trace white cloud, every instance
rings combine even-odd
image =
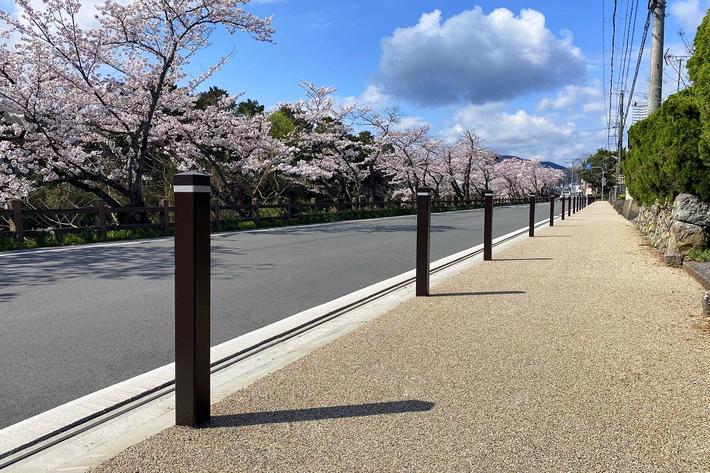
[[[426,125],[431,125],[427,121],[420,117],[416,116],[403,116],[397,124],[395,128],[399,130],[404,130],[416,127],[420,127]]]
[[[538,111],[553,110],[582,110],[586,112],[599,111],[604,109],[603,96],[601,88],[598,82],[591,86],[586,86],[568,85],[561,89],[554,98],[546,97],[539,102],[536,107]]]
[[[392,35],[383,40],[379,79],[385,92],[396,97],[427,105],[439,105],[467,101],[475,103],[512,98],[530,91],[549,89],[571,83],[585,73],[585,60],[580,49],[573,45],[573,39],[568,32],[559,37],[546,28],[544,14],[531,9],[523,9],[518,17],[505,8],[499,8],[486,15],[479,6],[444,20],[439,10],[422,15],[416,26],[396,29]]]
[[[602,134],[598,131],[578,131],[576,124],[570,120],[559,121],[550,116],[531,114],[521,109],[511,113],[507,112],[505,103],[497,102],[480,105],[468,105],[458,110],[454,115],[454,125],[444,133],[444,137],[452,137],[467,129],[475,131],[483,140],[485,145],[498,153],[516,155],[526,158],[534,158],[562,163],[594,151],[602,142]]]
[[[392,97],[386,94],[376,85],[369,85],[362,93],[360,96],[347,96],[339,100],[344,105],[352,105],[356,104],[359,106],[363,106],[373,108],[380,108],[388,105],[392,103]]]
[[[391,98],[386,94],[378,87],[374,85],[370,85],[361,95],[359,99],[359,103],[363,105],[375,107],[384,105],[390,102]]]
[[[686,28],[688,33],[694,34],[702,20],[710,8],[710,0],[677,0],[670,5],[670,12],[684,28]]]

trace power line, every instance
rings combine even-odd
[[[612,29],[611,52],[610,80],[609,89],[609,102],[608,119],[607,121],[610,126],[611,123],[612,112],[613,104],[613,98],[612,98],[614,78],[615,47],[616,27],[616,18],[618,6],[618,0],[614,0],[614,6],[612,18]],[[608,146],[610,146],[610,139],[611,135],[610,130],[607,134],[607,138]]]
[[[627,4],[625,19],[625,28],[623,46],[623,53],[620,71],[619,72],[618,87],[619,105],[616,110],[617,136],[617,148],[621,149],[626,122],[627,114],[624,101],[624,95],[629,77],[631,62],[631,54],[633,49],[637,19],[639,0],[634,1],[630,0]],[[628,99],[629,107],[633,100],[633,91],[627,95]]]
[[[652,10],[649,8],[642,35],[642,38],[636,65],[634,76],[632,83],[630,97],[628,105],[625,110],[624,115],[624,122],[627,119],[631,104],[633,101],[634,92],[638,76],[648,34],[648,31],[650,27],[650,23],[652,15]]]
[[[620,45],[621,46],[619,55],[621,59],[620,67],[618,67],[617,92],[619,99],[619,106],[615,107],[614,122],[618,124],[617,129],[617,145],[623,133],[623,105],[624,95],[623,91],[624,85],[624,72],[629,59],[628,44],[630,36],[631,15],[629,7],[634,5],[628,1],[623,3],[624,11],[622,26],[623,35]]]
[[[623,20],[621,24],[623,34],[618,55],[621,59],[620,66],[616,67],[618,77],[616,81],[617,94],[618,94],[620,103],[614,108],[614,118],[613,122],[617,124],[616,139],[617,143],[617,147],[623,133],[623,125],[621,121],[623,117],[623,100],[624,95],[623,90],[623,75],[628,57],[628,40],[629,38],[628,31],[630,27],[631,17],[629,9],[630,2],[623,3],[623,0],[619,7],[623,6],[624,11]]]
[[[633,50],[637,21],[637,17],[639,2],[639,0],[635,0],[635,4],[631,5],[631,13],[629,17],[629,23],[628,25],[630,33],[627,37],[628,41],[627,48],[625,55],[626,59],[621,88],[625,90],[630,71],[631,61],[631,54]]]
[[[602,80],[603,102],[604,107],[606,103],[606,53],[605,49],[606,41],[606,4],[605,0],[602,0]],[[609,141],[609,130],[610,124],[609,117],[606,118],[607,132],[608,130],[607,138]]]
[[[628,44],[630,36],[630,31],[631,16],[629,13],[629,6],[634,4],[628,1],[623,5],[625,6],[624,11],[625,9],[623,24],[623,35],[621,44],[622,48],[621,62],[621,66],[619,70],[619,78],[617,81],[618,87],[622,88],[623,78],[626,66],[628,55]]]
[[[669,48],[664,55],[664,60],[665,64],[670,66],[674,71],[677,75],[677,88],[676,92],[679,92],[681,83],[682,81],[683,86],[688,88],[688,84],[683,76],[683,62],[688,62],[686,61],[692,57],[689,55],[672,55]],[[664,75],[671,80],[676,81],[676,78],[670,77],[668,71],[664,68]]]

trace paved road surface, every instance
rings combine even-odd
[[[104,246],[0,254],[0,413],[1,428],[94,391],[173,361],[173,241],[166,239]],[[212,344],[217,344],[413,268],[414,266],[415,216],[384,219],[214,235],[212,246]],[[475,210],[432,215],[432,260],[436,260],[482,242],[483,210]],[[497,207],[494,213],[494,238],[527,225],[527,206]],[[549,216],[549,204],[538,204],[537,221]]]

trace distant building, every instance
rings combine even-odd
[[[648,107],[647,103],[634,102],[631,107],[631,112],[630,110],[631,117],[631,121],[630,126],[648,117]]]

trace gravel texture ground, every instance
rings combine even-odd
[[[435,297],[412,299],[385,315],[254,384],[213,407],[214,421],[203,429],[170,428],[97,467],[94,472],[375,471],[710,471],[710,335],[701,313],[701,287],[682,270],[665,267],[629,223],[601,201],[529,239],[493,254],[496,261],[481,263],[434,288]]]

